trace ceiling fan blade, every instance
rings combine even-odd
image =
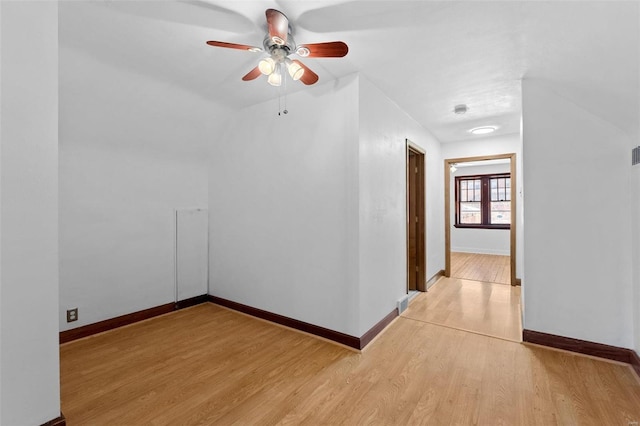
[[[299,65],[304,69],[304,73],[300,79],[305,85],[311,85],[316,83],[319,79],[318,75],[315,73],[300,61],[298,60],[291,61]]]
[[[240,44],[224,42],[216,41],[207,41],[206,43],[211,46],[218,47],[230,48],[234,49],[245,50],[253,52],[260,52],[264,49],[254,46]]]
[[[336,41],[330,42],[298,45],[297,52],[301,57],[344,57],[348,52],[348,45],[341,41]]]
[[[242,78],[243,81],[248,81],[253,80],[260,76],[262,74],[258,67],[257,66],[244,76]]]
[[[273,9],[266,9],[266,15],[269,35],[272,41],[279,45],[284,45],[287,41],[287,37],[289,26],[289,22],[287,17],[281,12],[277,10]]]

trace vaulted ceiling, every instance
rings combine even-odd
[[[313,1],[289,0],[267,1],[216,0],[184,1],[133,1],[97,0],[61,3],[59,29],[61,47],[81,50],[106,63],[175,85],[219,104],[239,108],[277,97],[277,92],[262,78],[246,83],[240,78],[255,66],[262,54],[207,46],[204,41],[216,40],[260,46],[266,30],[264,9],[275,8],[288,15],[297,43],[343,40],[350,46],[349,55],[339,59],[304,59],[305,63],[319,75],[321,84],[358,71],[374,83],[390,98],[443,142],[469,139],[469,128],[482,125],[498,125],[497,135],[519,132],[521,112],[521,79],[526,78],[542,80],[559,94],[615,125],[634,138],[638,137],[640,85],[640,9],[638,1],[579,2],[575,1]],[[453,107],[465,103],[469,109],[465,115],[453,114]],[[306,89],[301,83],[288,81],[288,92]]]

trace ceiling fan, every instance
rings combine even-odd
[[[344,42],[340,41],[296,45],[292,36],[288,18],[280,11],[273,9],[266,9],[266,16],[268,32],[263,41],[263,48],[254,46],[216,41],[206,41],[208,45],[212,46],[244,50],[252,52],[266,52],[270,56],[260,60],[257,66],[244,76],[241,80],[248,81],[253,80],[263,74],[268,76],[268,83],[274,86],[281,86],[283,77],[283,68],[286,67],[289,74],[293,80],[299,80],[308,85],[315,84],[319,79],[318,75],[297,59],[289,59],[290,55],[295,54],[301,57],[319,58],[324,57],[344,57],[348,52],[348,47]]]

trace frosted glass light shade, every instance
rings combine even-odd
[[[259,61],[258,67],[261,73],[265,75],[271,75],[274,71],[276,67],[276,63],[273,59],[269,57],[270,58],[265,58]]]
[[[287,63],[287,67],[289,74],[294,81],[296,81],[300,79],[304,73],[305,70],[297,63],[290,61]]]
[[[279,70],[277,69],[269,75],[268,79],[268,83],[272,85],[273,86],[280,86],[282,83],[282,76]]]

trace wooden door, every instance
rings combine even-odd
[[[425,154],[412,148],[407,140],[407,291],[411,290],[426,291],[426,244],[425,231],[426,227],[425,220],[425,177],[424,162]]]
[[[417,290],[418,274],[417,243],[418,236],[417,203],[417,154],[409,149],[408,156],[408,232],[408,290]]]

